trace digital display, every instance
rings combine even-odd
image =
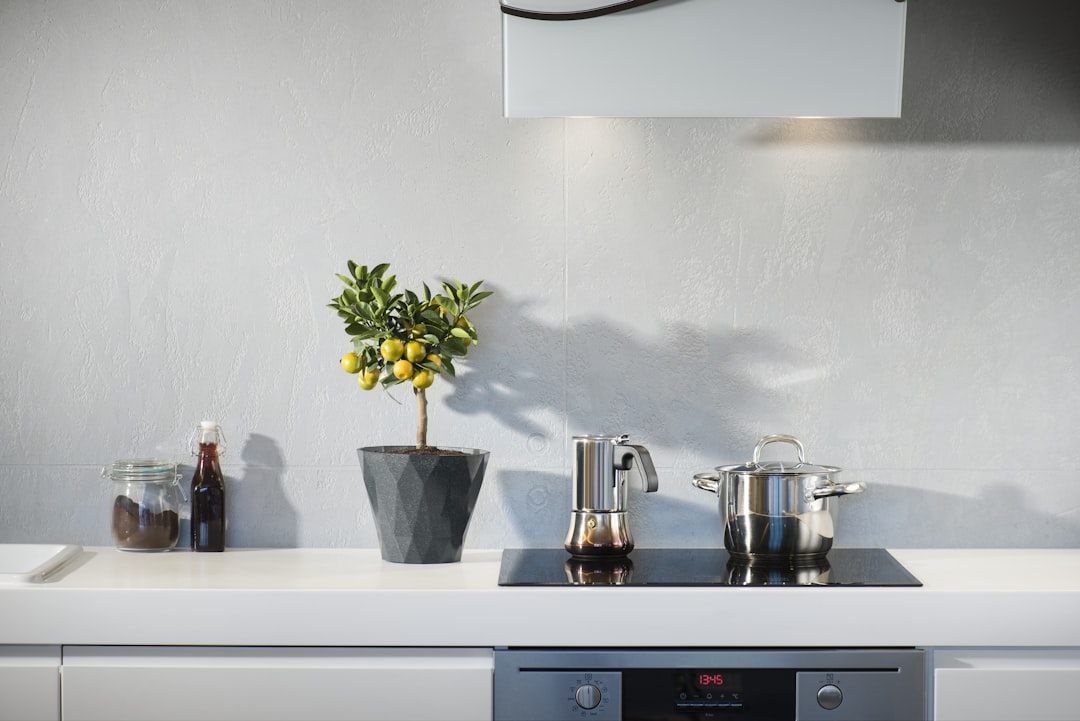
[[[676,679],[677,691],[695,697],[709,693],[722,692],[742,692],[742,676],[740,672],[721,669],[691,669],[678,672]]]

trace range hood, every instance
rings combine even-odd
[[[896,0],[507,0],[502,0],[504,109],[505,117],[900,117],[906,4]]]

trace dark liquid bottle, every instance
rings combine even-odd
[[[191,486],[191,549],[197,552],[220,552],[224,550],[224,541],[226,510],[224,477],[220,467],[218,446],[222,434],[216,423],[204,420],[196,432],[198,443],[198,456]]]

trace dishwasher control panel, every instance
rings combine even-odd
[[[799,721],[921,721],[926,718],[924,651],[914,649],[771,649],[767,650],[641,649],[497,649],[495,653],[494,721],[750,721],[788,719]]]

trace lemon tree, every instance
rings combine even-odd
[[[479,290],[483,280],[470,285],[456,280],[440,282],[442,293],[433,293],[425,282],[421,293],[397,289],[396,275],[389,275],[389,264],[383,263],[370,268],[350,260],[347,265],[349,275],[335,274],[345,287],[328,305],[344,321],[346,334],[352,339],[352,349],[341,358],[341,366],[347,372],[359,375],[358,386],[365,390],[381,387],[387,389],[399,384],[410,383],[417,405],[416,448],[426,448],[428,421],[426,390],[440,374],[455,375],[454,362],[465,358],[471,346],[478,344],[478,333],[466,314],[493,292]]]

